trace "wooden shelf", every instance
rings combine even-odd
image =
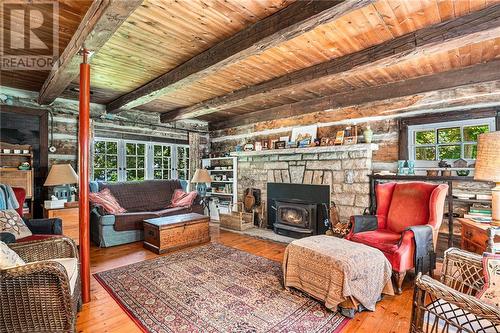
[[[30,154],[23,154],[7,153],[0,153],[0,156],[11,156],[28,157],[32,157],[32,155]]]

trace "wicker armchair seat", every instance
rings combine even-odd
[[[428,276],[419,274],[416,279],[415,291],[413,302],[410,332],[415,333],[450,333],[454,332],[481,333],[500,333],[500,309],[485,302],[475,297],[484,285],[483,269],[481,256],[455,248],[450,248],[445,253],[440,282]]]
[[[423,327],[427,327],[431,331],[431,326],[436,325],[436,332],[447,332],[452,333],[459,332],[458,326],[464,330],[472,332],[499,332],[500,327],[491,321],[476,315],[450,302],[440,299],[438,299],[428,305],[424,317]],[[454,323],[451,326],[450,323]]]
[[[26,265],[0,270],[0,332],[75,332],[76,314],[81,306],[81,292],[78,253],[75,243],[71,239],[64,237],[58,237],[38,241],[9,244],[10,248],[16,252],[26,263]]]

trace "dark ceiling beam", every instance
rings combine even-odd
[[[447,89],[464,85],[500,80],[500,60],[496,60],[490,62],[471,66],[430,75],[418,77],[377,86],[356,89],[352,91],[330,95],[330,96],[306,100],[294,103],[258,111],[238,116],[232,117],[225,121],[210,124],[210,130],[217,130],[234,127],[248,125],[254,123],[298,116],[314,112],[329,110],[362,104],[375,101],[401,97],[437,90]]]
[[[100,49],[111,37],[126,19],[142,4],[142,0],[94,0],[88,10],[70,41],[49,74],[40,91],[38,100],[39,104],[43,105],[52,103],[78,75],[81,58],[77,53],[84,47],[96,54]]]
[[[475,43],[500,37],[500,4],[496,4],[462,17],[437,24],[402,36],[378,45],[313,66],[252,86],[243,88],[225,95],[201,102],[188,107],[176,109],[162,115],[162,121],[170,121],[182,119],[194,118],[251,103],[257,102],[268,96],[288,95],[291,91],[298,89],[306,83],[313,83],[321,81],[326,81],[369,68],[382,68],[426,53],[439,52],[458,48]]]
[[[130,109],[147,103],[163,95],[184,87],[206,76],[216,72],[229,64],[235,63],[250,56],[258,54],[307,32],[319,26],[333,21],[340,17],[345,15],[352,11],[370,4],[373,0],[348,0],[342,1],[338,0],[316,1],[297,1],[268,17],[253,24],[229,38],[219,43],[166,73],[135,90],[118,98],[107,105],[107,112],[116,112],[120,109]]]

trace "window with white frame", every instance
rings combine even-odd
[[[495,118],[478,119],[447,122],[408,126],[408,143],[409,159],[415,160],[417,164],[424,165],[431,165],[440,160],[454,160],[462,158],[471,161],[475,160],[477,155],[477,141],[479,134],[488,132],[495,131]]]
[[[138,141],[115,139],[99,138],[95,138],[93,142],[92,153],[93,162],[92,175],[93,180],[106,181],[129,181],[149,179],[189,179],[189,149],[188,145]]]

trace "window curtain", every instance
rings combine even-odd
[[[189,157],[190,159],[189,178],[187,179],[191,180],[191,179],[194,174],[196,169],[201,167],[201,157],[202,151],[200,145],[200,139],[201,137],[199,133],[191,132],[189,134]]]

